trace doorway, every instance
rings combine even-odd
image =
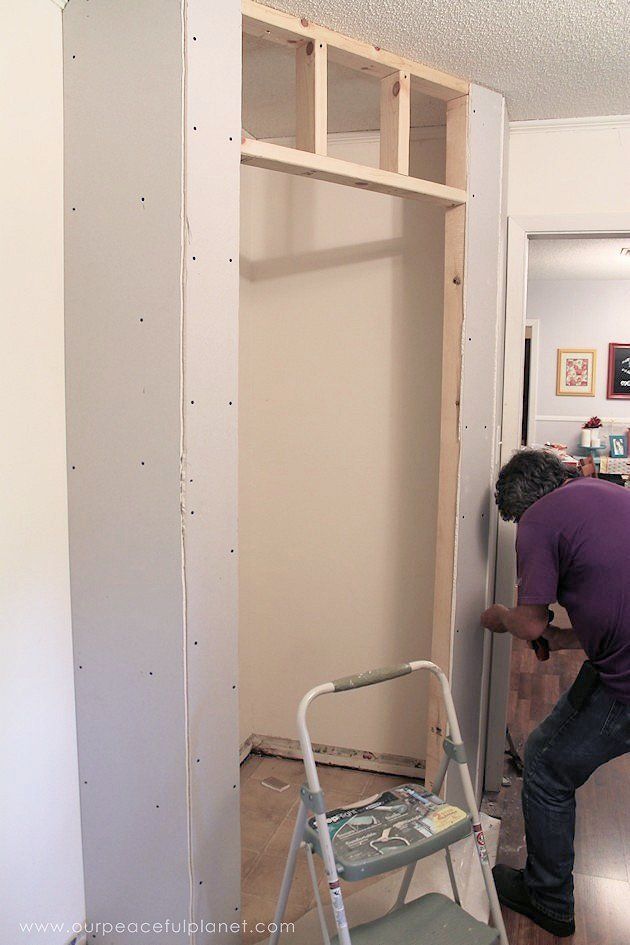
[[[577,460],[587,452],[581,435],[583,424],[596,414],[603,423],[592,455],[597,466],[608,453],[608,436],[627,433],[630,406],[608,396],[608,350],[626,321],[630,292],[630,266],[623,251],[630,242],[627,229],[615,231],[603,225],[600,232],[571,229],[572,221],[542,232],[527,221],[510,221],[509,232],[502,464],[520,446],[554,448],[565,461]],[[485,787],[492,799],[493,812],[503,818],[498,860],[522,868],[526,849],[520,808],[521,778],[517,767],[505,754],[507,725],[516,753],[522,759],[524,745],[531,731],[547,716],[560,696],[571,685],[585,656],[580,650],[554,653],[548,663],[538,663],[530,647],[521,641],[496,637],[493,641],[490,712]],[[579,909],[589,902],[609,931],[603,942],[619,941],[625,919],[614,905],[616,898],[629,895],[627,854],[616,833],[626,814],[616,804],[627,804],[628,758],[619,759],[601,768],[578,793],[575,874]],[[511,607],[515,602],[515,526],[503,522],[499,526],[495,599]],[[582,385],[588,393],[578,390],[567,395],[557,368],[564,353],[574,347],[578,356],[589,358],[588,369],[592,374]],[[510,913],[508,931],[512,943],[528,941],[525,921]],[[554,625],[570,626],[567,613],[556,604]],[[600,465],[598,475],[607,476],[608,465]],[[593,917],[580,923],[585,931]]]
[[[528,318],[528,276],[530,249],[537,241],[544,240],[593,240],[599,244],[599,251],[604,253],[604,241],[609,238],[619,240],[619,251],[630,241],[630,213],[576,215],[572,214],[528,217],[515,216],[508,219],[508,240],[505,326],[503,411],[499,465],[503,465],[522,442],[523,386],[526,325]],[[500,788],[503,771],[506,719],[508,710],[510,669],[512,645],[511,638],[507,635],[492,638],[490,685],[484,775],[485,791],[496,792]],[[495,578],[495,600],[513,606],[516,581],[515,530],[513,525],[498,520]],[[589,410],[585,405],[572,421],[567,410],[555,412],[550,408],[543,413],[539,402],[535,407],[530,399],[529,428],[534,417],[535,427],[528,431],[528,445],[553,441],[554,428],[551,424],[565,424],[564,437],[576,446],[578,421]],[[611,255],[617,268],[629,259],[620,252]],[[599,379],[603,384],[606,364],[599,366]],[[547,384],[547,392],[551,383],[555,397],[555,375]],[[624,422],[627,418],[617,411],[613,414]],[[583,399],[585,404],[593,402],[591,397]],[[622,403],[609,400],[609,404]],[[625,411],[630,416],[630,408]]]

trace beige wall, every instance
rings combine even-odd
[[[568,213],[616,213],[630,210],[630,118],[621,116],[617,119],[596,119],[580,121],[536,122],[512,123],[510,134],[508,214],[513,215]]]
[[[240,593],[241,733],[295,737],[295,711],[300,697],[311,686],[332,677],[378,665],[430,655],[436,516],[442,305],[443,211],[380,195],[245,167],[242,171],[242,233],[240,335]],[[417,676],[319,704],[313,714],[313,738],[328,744],[424,757],[425,707],[421,684]],[[440,132],[412,144],[417,173],[438,173],[444,151]],[[359,135],[332,144],[334,155],[371,164],[378,160],[378,142]]]
[[[64,392],[62,34],[61,10],[48,0],[22,0],[3,6],[0,69],[2,140],[1,194],[2,244],[0,252],[3,329],[0,367],[4,457],[0,625],[0,801],[2,841],[0,845],[0,943],[36,941],[42,945],[62,945],[68,941],[73,924],[84,921],[84,906],[69,589]],[[20,934],[19,922],[62,922],[63,930]]]

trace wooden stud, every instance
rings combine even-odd
[[[439,665],[450,679],[451,674],[454,601],[460,442],[459,420],[462,365],[461,345],[464,314],[464,275],[466,208],[462,205],[446,211],[445,219],[445,272],[439,474],[433,628],[431,660]],[[464,96],[447,104],[446,184],[465,190],[467,185],[468,96]],[[432,679],[429,692],[426,764],[426,784],[431,787],[443,754],[442,743],[447,731],[447,718],[438,685]]]
[[[380,165],[381,169],[405,175],[409,174],[410,107],[410,78],[408,72],[396,72],[381,80],[380,112]]]
[[[307,40],[300,43],[296,50],[296,149],[324,155],[327,151],[327,51],[326,44],[312,40]]]
[[[302,41],[308,39],[328,45],[329,60],[344,66],[382,79],[394,72],[406,72],[410,77],[412,87],[422,93],[444,101],[460,97],[468,93],[468,83],[464,80],[424,65],[410,61],[375,46],[342,35],[304,19],[265,6],[252,0],[241,0],[243,19],[243,31],[249,35],[284,45],[296,46]]]
[[[458,206],[466,201],[466,192],[458,188],[382,170],[378,168],[356,164],[327,156],[310,153],[260,140],[244,138],[241,145],[241,163],[301,176],[357,187],[361,189],[430,202],[448,207]]]

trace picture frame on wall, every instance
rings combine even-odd
[[[596,364],[597,349],[567,348],[557,348],[557,373],[556,396],[595,396]]]
[[[630,399],[630,343],[619,343],[611,342],[609,346],[607,399]]]

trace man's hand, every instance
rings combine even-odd
[[[548,624],[548,610],[547,605],[518,605],[512,609],[499,604],[494,604],[481,615],[481,624],[492,632],[501,633],[508,631],[518,638],[530,641],[536,639],[543,634]]]
[[[495,603],[483,612],[480,619],[481,626],[495,633],[504,633],[508,631],[503,621],[505,617],[509,612],[509,609],[503,605]]]

